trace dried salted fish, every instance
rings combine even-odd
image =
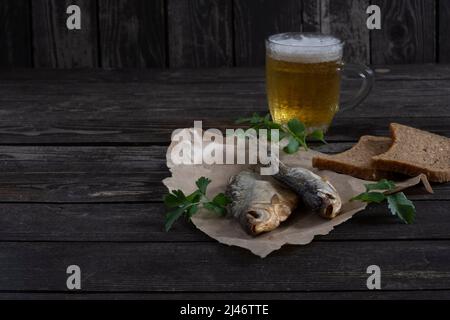
[[[306,206],[317,212],[323,217],[331,219],[337,216],[342,206],[342,201],[337,191],[331,183],[325,179],[315,174],[310,170],[300,167],[296,167],[290,168],[279,161],[279,172],[272,176],[285,184],[297,193]]]
[[[286,220],[297,205],[298,199],[296,194],[269,177],[263,177],[254,172],[245,170],[230,178],[226,193],[232,202],[229,206],[228,211],[239,221],[242,226],[249,234],[254,235],[270,231],[278,227],[280,223]]]

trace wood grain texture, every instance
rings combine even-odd
[[[170,58],[172,67],[229,66],[235,61],[238,66],[262,65],[264,61],[264,38],[269,34],[285,31],[319,31],[336,34],[347,41],[346,56],[348,61],[379,64],[392,63],[449,62],[448,19],[450,12],[448,1],[406,0],[395,1],[379,0],[369,3],[379,5],[382,10],[382,30],[371,31],[371,44],[365,23],[368,0],[279,0],[167,0],[168,30],[165,30],[165,0],[146,1],[142,0],[78,0],[74,1],[38,0],[3,0],[0,6],[1,23],[0,44],[7,49],[0,52],[0,66],[12,66],[29,67],[33,64],[38,67],[55,67],[62,68],[95,67],[103,63],[105,67],[162,67],[167,65],[166,56]],[[69,4],[78,4],[82,9],[83,30],[69,32],[65,26],[66,15],[65,10]],[[97,14],[97,2],[100,10]],[[168,46],[171,52],[166,52]]]
[[[450,17],[450,1],[440,0],[438,8],[439,8],[439,24],[438,28],[439,40],[438,38],[439,44],[438,61],[441,63],[450,63],[450,25],[449,21]]]
[[[286,0],[282,1],[276,0],[234,0],[234,20],[235,58],[237,66],[255,66],[264,65],[265,57],[265,39],[270,35],[283,32],[292,31],[301,31],[302,17],[302,2],[297,0]]]
[[[168,28],[169,62],[170,67],[198,67],[231,66],[233,62],[232,17],[232,7],[231,0],[167,0],[168,16]]]
[[[204,127],[227,128],[237,127],[234,122],[237,117],[257,112],[267,113],[265,88],[263,72],[249,74],[247,69],[235,69],[223,71],[212,69],[190,75],[189,71],[156,73],[152,75],[140,76],[122,71],[73,73],[60,77],[57,72],[37,72],[20,80],[20,73],[11,78],[6,73],[0,76],[0,101],[2,105],[2,116],[0,120],[0,138],[3,143],[109,143],[159,143],[168,144],[171,131],[177,128],[192,126],[194,120],[204,120]],[[379,78],[373,92],[363,104],[350,112],[344,112],[337,116],[327,136],[328,141],[355,141],[363,134],[388,134],[388,124],[391,120],[450,136],[448,102],[450,98],[450,81],[441,73],[428,73],[427,78],[445,77],[441,80],[416,80],[415,76],[395,75],[394,68],[390,76],[384,75]],[[344,95],[354,90],[344,85]]]
[[[371,43],[372,63],[377,64],[412,63],[436,62],[436,32],[435,1],[419,0],[401,0],[397,1],[381,0],[377,0],[371,2],[380,6],[382,18],[382,29],[372,31],[371,34],[372,39]]]
[[[127,69],[108,70],[96,69],[75,69],[68,72],[66,70],[50,69],[45,70],[41,69],[30,70],[24,68],[12,70],[3,70],[0,74],[0,80],[4,83],[12,84],[14,81],[24,83],[35,81],[46,83],[56,80],[67,83],[134,83],[139,82],[152,83],[157,82],[171,84],[195,83],[202,84],[207,82],[216,84],[233,82],[240,83],[263,83],[265,80],[265,72],[264,68],[258,67],[242,67],[238,68],[200,68],[194,69],[160,70],[156,72],[148,72],[148,70],[140,69],[127,70]],[[402,65],[403,64],[389,65],[377,65],[373,66],[377,83],[388,81],[405,81],[416,80],[420,81],[437,80],[450,80],[450,64],[436,64],[428,63],[426,64]]]
[[[314,242],[307,246],[289,246],[272,254],[263,260],[240,248],[226,246],[216,243],[74,243],[24,242],[0,242],[0,287],[4,291],[66,291],[66,266],[73,264],[79,265],[84,275],[82,289],[88,291],[175,292],[189,291],[226,292],[246,291],[255,292],[280,291],[344,291],[367,290],[366,284],[367,278],[366,267],[375,263],[382,267],[383,290],[450,290],[450,276],[448,269],[450,262],[450,240],[436,241],[370,241]]]
[[[131,202],[160,202],[167,191],[161,181],[170,175],[166,165],[166,147],[162,146],[130,147],[31,147],[5,147],[0,147],[0,169],[2,173],[0,177],[0,202],[56,202],[60,203]],[[435,195],[427,194],[421,186],[408,190],[414,200],[423,199],[450,200],[450,184],[443,184],[435,186]],[[332,144],[318,149],[324,151],[331,149],[334,153],[339,150],[339,146]],[[341,147],[347,147],[351,144],[345,144]]]
[[[30,2],[27,0],[1,0],[0,5],[0,67],[31,67],[31,50],[30,17]]]
[[[320,32],[321,28],[321,0],[303,0],[302,3],[303,4],[302,11],[302,32]]]
[[[164,158],[165,151],[160,147],[155,146],[136,149],[132,148],[108,147],[54,147],[44,150],[39,147],[28,149],[4,149],[1,153],[1,163],[4,181],[0,182],[0,201],[54,201],[59,202],[64,199],[73,202],[150,201],[161,201],[164,188],[161,181],[168,173]],[[13,175],[18,175],[19,179],[14,182]]]
[[[178,220],[168,234],[163,227],[164,216],[166,211],[163,203],[89,203],[71,204],[63,203],[59,204],[51,203],[0,203],[0,241],[47,241],[94,242],[98,241],[109,242],[117,241],[126,242],[215,242],[184,219]],[[450,240],[450,235],[448,231],[450,227],[450,201],[431,200],[415,201],[417,213],[417,218],[414,224],[406,225],[390,214],[386,204],[370,205],[364,212],[360,212],[347,222],[339,226],[329,234],[325,236],[317,236],[314,241],[335,241],[398,240]]]
[[[114,300],[158,300],[170,302],[169,300],[186,300],[186,302],[194,300],[249,300],[253,301],[262,300],[311,300],[332,301],[337,299],[342,300],[400,300],[404,299],[409,300],[422,300],[425,298],[428,300],[446,300],[450,299],[450,290],[402,290],[398,291],[378,290],[344,291],[335,291],[301,292],[297,291],[277,292],[174,292],[170,293],[156,292],[126,293],[122,292],[87,292],[83,290],[83,292],[40,292],[36,293],[28,292],[6,292],[0,293],[0,299],[5,300]],[[372,310],[370,315],[374,316]],[[380,312],[385,312],[380,308]],[[340,304],[343,308],[346,306]]]
[[[369,0],[321,0],[321,32],[335,35],[345,41],[344,56],[344,60],[348,62],[370,64],[370,45],[369,32],[366,26],[366,9],[369,4]]]
[[[97,14],[96,1],[86,0],[65,0],[61,1],[53,0],[32,0],[33,52],[33,59],[35,67],[56,68],[65,68],[98,67],[97,21]],[[81,10],[81,30],[68,30],[66,26],[66,20],[68,16],[66,10],[69,5],[78,5]]]
[[[165,32],[164,9],[164,0],[158,0],[149,1],[141,0],[99,0],[99,19],[101,63],[102,67],[109,68],[134,68],[165,67]]]

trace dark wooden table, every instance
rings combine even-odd
[[[408,191],[417,206],[417,222],[412,225],[403,225],[391,216],[384,205],[372,206],[326,236],[319,237],[308,246],[286,246],[263,260],[240,248],[225,246],[213,241],[186,222],[177,224],[170,233],[164,232],[162,196],[166,191],[160,181],[169,174],[165,164],[165,152],[173,129],[191,126],[194,120],[204,120],[204,126],[222,128],[231,127],[236,116],[266,111],[263,69],[213,69],[209,70],[143,71],[0,71],[0,298],[235,298],[318,299],[341,298],[450,298],[450,184],[435,185],[435,194],[429,196],[420,186]],[[338,151],[349,147],[362,134],[388,135],[388,122],[395,121],[450,136],[450,66],[440,65],[378,67],[376,86],[367,101],[356,110],[339,115],[328,135],[329,151]],[[82,291],[70,292],[66,287],[66,268],[74,263],[82,269]],[[366,287],[366,267],[373,264],[380,265],[382,291],[369,291]]]

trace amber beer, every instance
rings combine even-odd
[[[339,108],[340,78],[340,69],[342,62],[343,45],[339,39],[329,36],[314,34],[285,33],[269,37],[266,44],[266,80],[269,108],[274,121],[284,123],[293,118],[297,118],[305,124],[310,130],[319,129],[326,130]]]

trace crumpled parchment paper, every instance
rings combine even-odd
[[[311,161],[313,156],[320,153],[312,150],[307,151],[300,151],[293,155],[288,155],[281,151],[280,160],[290,166],[300,166],[311,170],[320,176],[325,177],[335,186],[343,201],[341,212],[335,219],[327,220],[306,209],[294,211],[289,218],[273,231],[254,237],[247,234],[236,220],[231,218],[220,217],[205,210],[201,210],[191,218],[195,226],[212,238],[224,244],[242,247],[261,257],[265,257],[272,252],[279,249],[286,244],[304,245],[310,243],[316,235],[326,235],[338,225],[348,220],[356,213],[365,209],[368,204],[357,201],[348,201],[354,196],[365,191],[364,184],[372,182],[325,170],[318,170],[312,167]],[[167,164],[173,176],[163,180],[164,185],[170,190],[180,189],[187,194],[192,192],[196,189],[195,182],[200,176],[209,177],[212,181],[208,188],[208,196],[212,196],[220,192],[224,192],[230,177],[251,166],[248,165],[175,165],[170,158],[170,151],[179,143],[193,143],[189,141],[178,142],[172,141],[167,152]],[[428,191],[433,192],[424,174],[402,181],[396,181],[397,191],[399,191],[422,182]],[[194,129],[184,129],[192,133],[192,137],[196,134],[201,137],[202,132]],[[206,143],[201,147],[205,148],[208,144],[213,143],[206,139]]]

